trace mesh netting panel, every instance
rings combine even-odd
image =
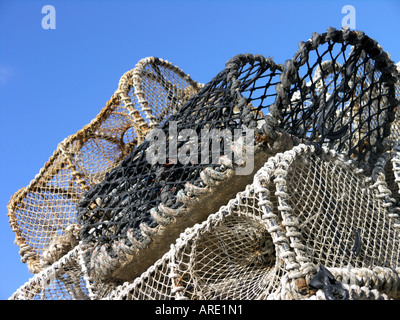
[[[400,112],[399,108],[396,108],[395,119],[391,125],[391,129],[390,136],[388,137],[390,141],[394,144],[400,139]],[[400,101],[400,79],[399,76],[395,86],[395,91],[396,99]],[[400,63],[399,61],[396,65],[397,74],[400,74]]]
[[[171,115],[156,133],[164,137],[166,158],[151,164],[147,155],[153,142],[150,138],[137,148],[116,168],[111,171],[101,183],[93,187],[79,204],[79,220],[82,226],[81,238],[87,245],[95,245],[92,254],[86,257],[94,276],[108,277],[109,273],[120,266],[127,258],[148,247],[155,237],[162,231],[164,236],[178,236],[183,227],[177,227],[176,219],[180,217],[183,224],[201,221],[193,216],[183,217],[187,210],[196,201],[198,196],[209,192],[209,188],[228,178],[232,173],[233,160],[222,163],[223,156],[234,149],[222,138],[218,140],[219,150],[214,152],[214,142],[209,140],[221,133],[229,133],[233,137],[237,128],[241,130],[236,142],[245,144],[246,140],[244,128],[254,130],[259,140],[262,127],[269,106],[275,99],[274,87],[279,79],[280,67],[263,56],[239,55],[228,61],[225,69],[221,72],[175,114]],[[201,137],[204,129],[214,133],[205,139],[194,142],[198,157],[185,162],[171,156],[171,152],[183,152],[190,141],[182,132],[184,128]],[[174,137],[170,130],[175,127],[179,137]],[[156,255],[162,256],[161,248],[157,247]],[[211,212],[203,212],[203,219]],[[204,140],[210,143],[203,148]],[[170,231],[164,231],[170,223]],[[201,158],[206,150],[206,159]],[[241,189],[235,189],[233,195]]]
[[[188,261],[191,267],[188,273],[186,282],[193,285],[193,289],[187,291],[183,294],[200,299],[257,299],[269,289],[274,289],[271,279],[276,278],[279,268],[275,268],[276,260],[272,239],[262,222],[239,216],[233,216],[226,219],[223,226],[215,225],[216,229],[203,234],[193,242]],[[179,288],[180,283],[178,278],[175,285]],[[193,291],[192,296],[189,292]]]
[[[310,146],[301,145],[289,151],[272,158],[256,173],[254,183],[202,223],[185,230],[167,253],[137,279],[116,288],[106,299],[306,299],[325,298],[321,291],[313,290],[307,285],[316,273],[318,265],[325,265],[350,293],[350,298],[398,298],[400,291],[399,267],[400,253],[399,216],[392,204],[393,200],[388,197],[386,184],[382,178],[383,166],[376,166],[372,178],[367,176],[351,161],[333,151],[322,151]]]
[[[372,165],[385,150],[384,140],[390,133],[390,123],[394,120],[395,108],[399,102],[395,97],[395,91],[394,84],[397,80],[397,74],[393,63],[386,52],[372,39],[360,32],[347,29],[339,30],[329,28],[327,32],[322,34],[314,33],[311,39],[306,42],[300,42],[298,51],[291,60],[286,61],[286,66],[279,89],[280,94],[275,107],[270,111],[279,122],[278,126],[299,137],[337,150],[360,162]]]
[[[188,99],[196,93],[202,86],[191,79],[190,76],[184,73],[179,69],[173,66],[167,61],[153,57],[143,59],[139,62],[133,71],[134,93],[133,99],[137,100],[137,104],[141,105],[143,119],[148,119],[149,125],[152,128],[162,123],[172,114],[181,108]]]
[[[395,207],[385,180],[384,170],[386,155],[378,159],[371,176],[365,175],[355,162],[347,160],[342,156],[333,152],[309,152],[313,149],[303,146],[289,153],[277,167],[275,181],[278,200],[278,209],[282,218],[282,222],[294,251],[301,270],[306,270],[309,266],[323,265],[330,268],[333,274],[346,284],[368,285],[370,289],[376,289],[397,299],[399,295],[400,230],[399,209]],[[383,284],[377,280],[380,276],[384,278]],[[386,285],[392,281],[393,276],[396,282]],[[371,278],[375,279],[369,284]]]
[[[391,200],[378,201],[379,196],[375,190],[371,189],[367,179],[340,162],[332,161],[324,161],[318,157],[309,155],[294,160],[288,169],[284,168],[277,176],[276,181],[278,190],[287,190],[279,193],[278,200],[282,209],[283,218],[288,221],[298,221],[297,231],[301,234],[292,238],[294,244],[297,240],[303,244],[302,250],[311,257],[314,263],[320,263],[329,267],[345,267],[349,265],[362,268],[372,268],[376,266],[389,267],[397,267],[399,263],[399,237],[394,226],[396,215],[389,219],[391,215],[386,208],[391,206]],[[359,237],[359,243],[355,242]]]
[[[140,61],[134,69],[121,76],[118,89],[95,119],[82,129],[59,144],[56,150],[35,178],[28,186],[18,191],[11,199],[8,206],[10,223],[16,235],[16,243],[21,249],[21,260],[28,263],[29,270],[35,273],[55,261],[75,246],[79,240],[79,229],[72,238],[66,228],[78,230],[76,208],[76,203],[89,188],[103,180],[106,173],[121,162],[134,148],[138,144],[142,143],[145,135],[156,121],[161,121],[166,114],[177,110],[192,95],[201,87],[176,67],[165,61],[155,58],[147,58]],[[168,105],[163,101],[154,100],[154,97],[162,97],[169,101]],[[61,243],[56,243],[63,239]]]
[[[400,180],[400,141],[398,139],[390,153],[390,161],[387,161],[385,165],[385,176],[389,187],[392,193],[392,197],[396,200],[396,204],[399,205],[400,203],[400,190],[399,186]]]

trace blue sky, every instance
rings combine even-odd
[[[393,61],[400,62],[400,0],[388,1],[283,1],[234,1],[211,0],[194,1],[96,1],[92,0],[70,1],[48,0],[44,1],[0,0],[0,238],[1,249],[0,262],[0,299],[6,299],[31,277],[26,265],[20,262],[19,249],[13,242],[15,237],[9,225],[6,206],[11,196],[19,189],[29,184],[63,139],[79,130],[96,116],[117,87],[120,77],[141,59],[148,56],[156,56],[170,61],[191,75],[194,80],[205,83],[223,69],[226,61],[237,54],[246,52],[273,57],[275,62],[282,63],[293,56],[297,50],[299,41],[307,41],[313,32],[323,33],[330,26],[341,29],[343,5],[353,5],[356,10],[356,29],[361,30],[378,41],[383,48],[390,53]],[[56,30],[46,30],[42,28],[42,7],[49,4],[56,8]]]

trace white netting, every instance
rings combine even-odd
[[[305,285],[315,273],[319,264],[325,265],[347,285],[367,287],[352,294],[371,296],[365,292],[366,288],[391,297],[397,297],[400,292],[399,281],[399,222],[381,174],[382,167],[377,168],[374,173],[376,180],[369,178],[342,157],[332,152],[328,152],[317,155],[312,147],[302,145],[270,159],[256,175],[254,183],[201,224],[186,230],[168,252],[139,278],[116,289],[107,299],[269,299],[305,299],[312,294]],[[355,244],[356,232],[360,233],[360,243]]]

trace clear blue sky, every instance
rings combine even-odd
[[[226,61],[236,54],[249,52],[273,57],[276,63],[282,63],[296,52],[299,41],[307,41],[313,32],[323,33],[329,26],[341,28],[343,6],[350,4],[356,8],[356,28],[377,40],[397,63],[400,59],[400,1],[310,1],[223,1],[219,0],[183,1],[100,1],[16,0],[12,1],[0,0],[0,225],[0,299],[6,299],[31,277],[26,265],[20,262],[19,249],[14,243],[14,235],[9,226],[6,206],[12,194],[29,183],[39,171],[62,140],[80,129],[94,118],[114,92],[123,73],[133,68],[140,59],[149,56],[156,56],[173,62],[198,81],[206,83],[224,67]],[[48,3],[56,8],[56,30],[44,30],[41,25],[42,16],[41,9]]]

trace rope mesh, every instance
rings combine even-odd
[[[400,220],[390,197],[384,195],[387,190],[381,174],[384,166],[377,166],[370,177],[351,161],[332,150],[318,150],[311,146],[299,145],[291,150],[271,158],[265,164],[255,175],[254,182],[203,222],[185,230],[166,254],[135,280],[110,289],[103,282],[94,296],[87,292],[85,296],[108,299],[323,299],[319,291],[311,290],[305,285],[315,273],[318,265],[323,264],[330,268],[332,273],[349,288],[353,298],[389,299],[398,298],[400,294],[399,264]],[[68,255],[81,263],[81,277],[88,279],[82,253],[80,261],[74,253],[78,252],[78,247]],[[35,289],[27,285],[18,290],[17,298],[31,297]],[[328,213],[325,203],[316,198],[316,194],[323,198],[335,198],[336,206]],[[351,179],[338,190],[336,178],[338,174]],[[354,249],[356,242],[354,232],[357,228],[362,230],[358,250]],[[292,197],[300,190],[305,190],[300,201]],[[348,195],[356,191],[359,196],[352,200]],[[37,284],[36,289],[42,288],[43,292],[47,289]],[[86,284],[92,291],[96,286]]]

